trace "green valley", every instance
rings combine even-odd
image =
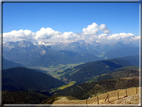
[[[64,76],[66,74],[65,70],[69,68],[74,68],[76,66],[83,64],[83,62],[79,63],[74,63],[63,65],[65,64],[60,64],[55,66],[51,65],[53,66],[45,67],[42,66],[38,67],[40,66],[34,67],[28,67],[30,68],[39,70],[37,69],[42,70],[45,72],[45,73],[50,75],[54,77],[55,78],[59,79],[60,80],[62,76]]]

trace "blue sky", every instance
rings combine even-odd
[[[111,33],[109,34],[114,34],[127,33],[125,34],[131,33],[135,35],[135,36],[139,36],[139,3],[3,3],[3,33],[11,32],[11,31],[15,30],[17,31],[21,29],[24,30],[29,30],[32,32],[36,32],[38,31],[42,28],[50,28],[61,33],[68,32],[79,33],[83,32],[83,28],[86,28],[93,23],[95,23],[99,25],[104,24]]]

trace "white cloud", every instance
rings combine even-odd
[[[99,27],[100,31],[102,31],[102,32],[107,34],[111,33],[109,29],[107,28],[105,24],[101,24]]]
[[[65,38],[66,39],[71,40],[75,39],[79,37],[78,35],[72,32],[64,32],[63,35]]]
[[[52,30],[54,29],[48,28],[43,28],[43,27],[38,31],[36,33],[36,37],[35,38],[36,40],[41,39],[48,39],[52,37],[53,36],[55,36],[61,33],[57,31]]]
[[[73,32],[64,32],[63,34],[65,38],[67,38],[72,35],[73,35]]]
[[[100,34],[98,38],[101,39],[106,39],[108,35],[109,34],[101,34],[101,36]]]
[[[135,37],[131,37],[130,40],[139,40],[140,38],[140,36],[133,36]]]
[[[34,36],[35,35],[32,31],[28,30],[21,30],[23,29],[16,31],[17,30],[10,31],[12,32],[4,33],[3,34],[3,40],[6,41],[17,41],[27,39],[32,39]]]
[[[98,24],[94,23],[91,24],[93,25],[88,25],[88,27],[87,28],[83,28],[82,32],[83,30],[83,34],[88,35],[90,35],[97,34],[99,30],[99,28]]]
[[[33,35],[33,33],[29,30],[17,30],[19,31],[14,30],[13,31],[6,33],[3,34],[3,37],[16,38],[25,38]]]
[[[117,34],[113,34],[108,36],[107,39],[110,40],[114,40],[112,39],[116,40],[125,39],[130,39],[131,37],[135,37],[135,35],[131,33],[121,33]]]
[[[94,41],[98,40],[98,35],[90,35],[92,36],[87,36],[86,39],[83,40]]]
[[[82,30],[84,32],[79,33],[67,32],[62,33],[58,31],[56,31],[51,28],[46,28],[42,27],[39,31],[35,32],[33,32],[29,30],[17,30],[19,31],[14,30],[10,32],[6,33],[3,34],[3,38],[4,42],[11,41],[16,41],[28,39],[35,41],[38,43],[40,43],[52,41],[54,42],[54,41],[58,42],[61,41],[65,41],[67,42],[80,40],[91,41],[107,41],[116,40],[114,41],[121,40],[128,40],[135,41],[140,39],[140,36],[137,36],[131,33],[127,33],[111,34],[110,36],[110,31],[105,24],[101,24],[99,27],[98,24],[94,23],[91,23],[93,24],[87,26],[87,27]],[[103,32],[102,34],[98,34],[99,31]]]

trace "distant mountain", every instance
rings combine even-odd
[[[82,53],[86,54],[87,53],[103,57],[104,58],[110,59],[111,58],[122,57],[127,56],[138,55],[139,53],[139,47],[131,43],[127,43],[127,45],[125,42],[125,44],[121,42],[111,43],[100,43],[95,41],[93,42],[86,42],[82,40],[78,41],[69,43],[57,43],[53,45],[50,45],[52,49],[59,50],[66,50],[76,52],[81,54]]]
[[[66,74],[61,77],[62,79],[66,79],[69,83],[69,81],[76,81],[78,83],[83,83],[87,81],[92,79],[93,78],[98,75],[104,74],[116,69],[127,66],[139,66],[139,56],[130,56],[126,57],[123,57],[114,59],[104,60],[91,62],[83,64],[70,68],[67,69],[63,72],[61,72]]]
[[[63,85],[65,83],[61,81],[52,77],[51,76],[41,72],[35,70],[22,67],[17,67],[15,68],[11,68],[3,70],[2,77],[3,77],[2,80],[2,87],[3,91],[32,91],[36,92],[45,91],[50,92],[51,90],[52,89]]]
[[[24,65],[25,66],[40,66],[47,67],[52,65],[65,64],[73,63],[88,62],[98,60],[100,60],[101,59],[93,55],[89,54],[80,54],[75,52],[69,51],[56,50],[52,50],[51,47],[43,45],[34,45],[31,43],[24,41],[20,41],[22,42],[15,42],[5,43],[4,45],[4,49],[3,54],[5,58],[11,61],[18,62]]]
[[[50,50],[50,47],[48,46],[38,46],[34,45],[30,42],[24,41],[19,41],[17,42],[13,42],[5,43],[3,46],[3,55],[6,59],[14,62],[18,62],[23,64],[27,63],[31,60],[33,60],[40,57],[40,56],[44,55],[46,51]]]
[[[107,59],[110,58],[108,59],[113,58],[121,57],[124,56],[122,57],[126,56],[139,55],[139,47],[124,47],[122,48],[116,48],[109,51],[105,53],[105,56]]]
[[[39,66],[48,67],[52,65],[52,66],[60,64],[78,63],[83,62],[88,62],[106,59],[108,59],[120,57],[136,55],[139,55],[139,47],[134,45],[135,44],[129,43],[125,44],[121,42],[111,43],[107,43],[91,42],[79,41],[68,43],[55,43],[52,46],[50,42],[50,46],[46,45],[35,45],[31,42],[27,41],[19,41],[17,42],[8,42],[3,44],[3,55],[6,59],[14,62],[18,62],[22,64],[27,67]]]
[[[84,83],[80,84],[71,86],[67,88],[66,88],[63,90],[58,91],[55,95],[56,96],[70,96],[74,97],[78,99],[88,99],[90,97],[95,96],[93,95],[97,96],[97,94],[102,93],[106,93],[106,92],[115,90],[119,89],[123,89],[131,87],[138,87],[139,85],[139,78],[137,77],[134,77],[130,78],[126,78],[114,79],[99,81],[98,82]]]
[[[52,65],[55,66],[59,64],[68,64],[73,63],[88,62],[98,60],[100,60],[100,58],[96,57],[97,56],[87,54],[81,55],[77,53],[69,51],[61,51],[49,50],[51,51],[47,51],[46,54],[45,54],[39,58],[38,58],[34,60],[29,61],[26,65],[29,66],[40,66],[47,67]]]
[[[5,59],[4,57],[3,60],[3,69],[6,69],[16,67],[22,67],[24,66],[18,63],[13,62]]]
[[[99,45],[101,45],[99,43],[95,42],[92,44],[86,42],[82,40],[78,41],[69,43],[57,43],[53,45],[50,45],[51,48],[55,50],[59,50],[70,51],[76,52],[80,54],[91,54],[96,55],[101,54]]]

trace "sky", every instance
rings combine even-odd
[[[3,3],[3,38],[4,42],[10,41],[27,40],[37,41],[38,43],[52,41],[67,41],[65,42],[81,40],[92,41],[97,41],[101,42],[108,41],[125,41],[138,42],[139,38],[139,3]]]

